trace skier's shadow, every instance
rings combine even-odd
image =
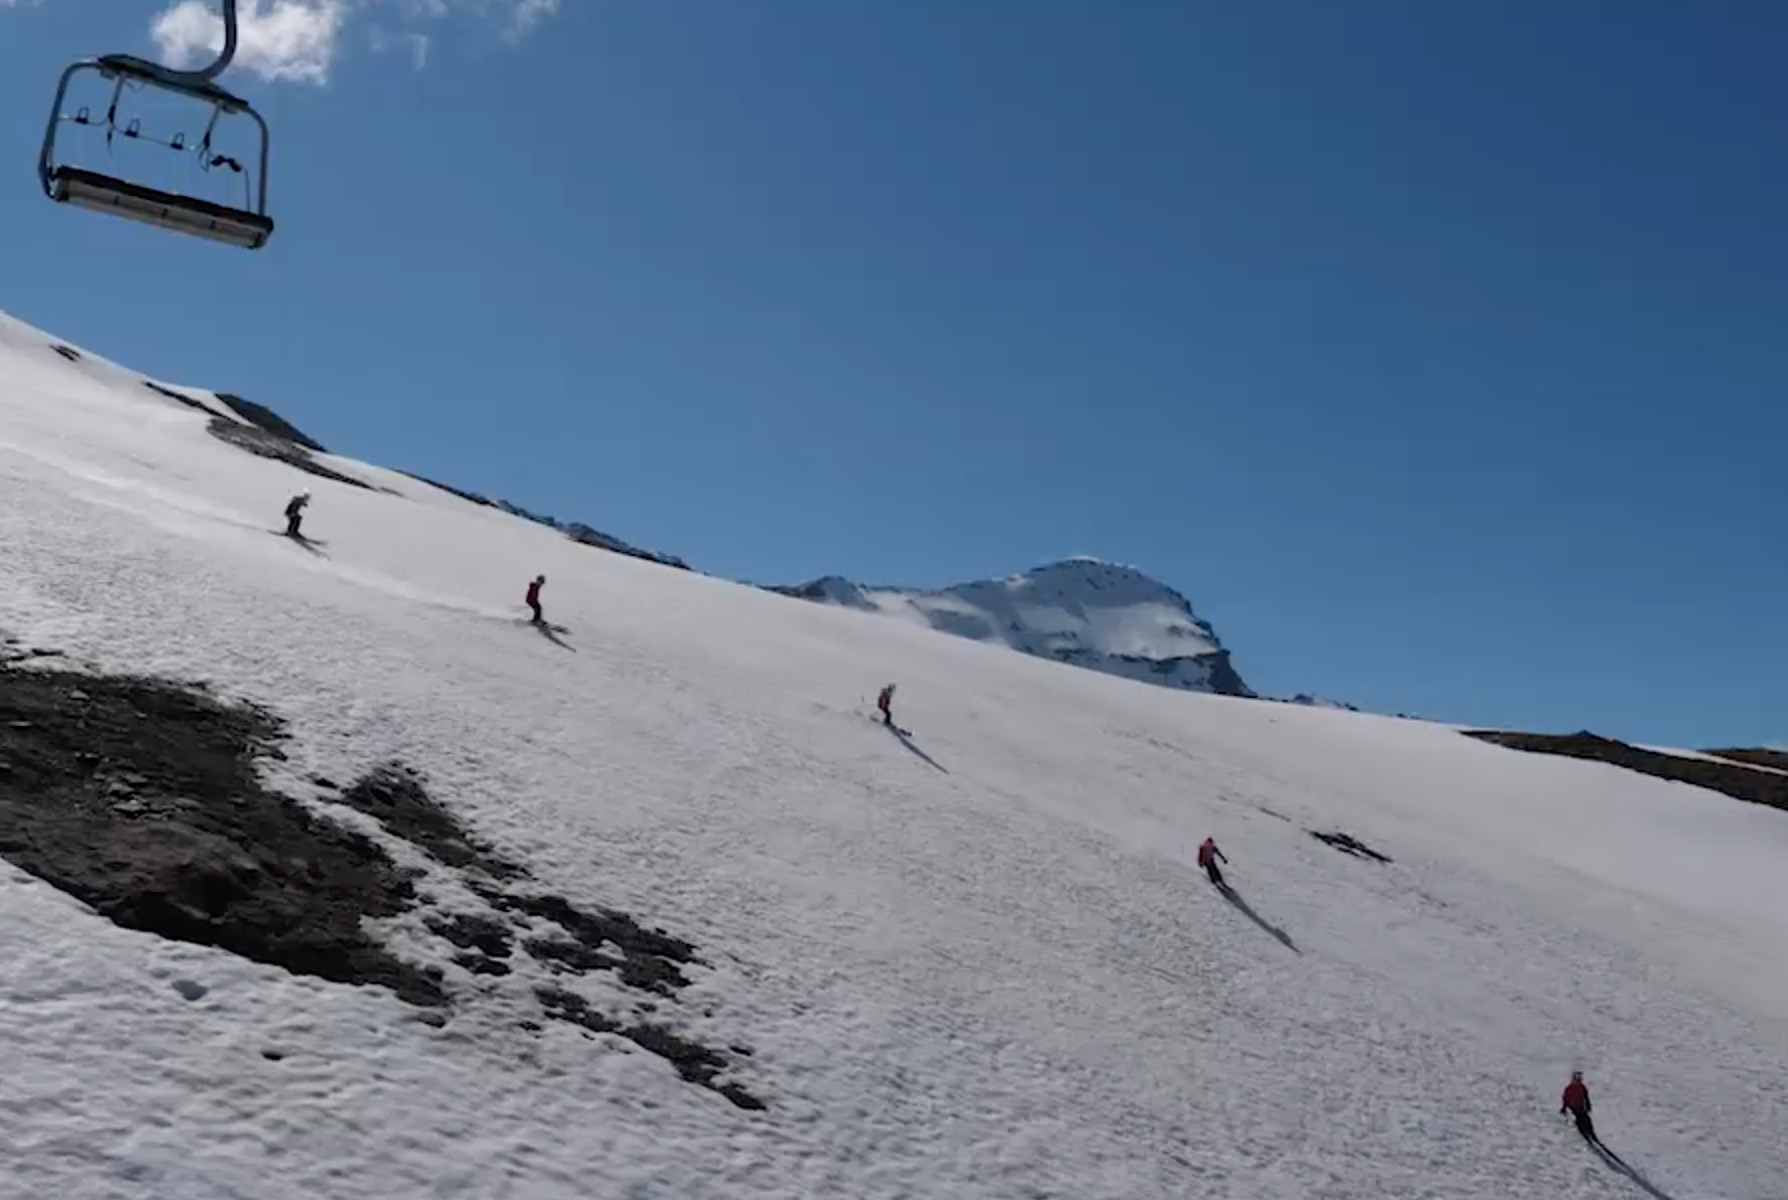
[[[1634,1168],[1605,1147],[1597,1145],[1596,1149],[1609,1166],[1638,1186],[1655,1200],[1674,1200],[1668,1194],[1663,1192],[1637,1172]]]
[[[903,746],[935,769],[945,774],[950,772],[913,742],[910,733],[890,726],[883,726],[891,732]]]
[[[322,558],[328,557],[320,547],[323,543],[311,540],[300,533],[286,534],[289,539],[313,555]]]
[[[1225,898],[1244,915],[1294,953],[1302,953],[1291,938],[1283,929],[1274,925],[1259,915],[1226,881],[1217,888]]]
[[[562,639],[554,627],[544,622],[530,622],[536,630],[547,640],[557,646],[573,653],[577,652],[575,647]]]

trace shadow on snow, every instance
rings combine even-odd
[[[1225,883],[1217,885],[1220,893],[1240,912],[1294,953],[1301,953],[1291,937],[1282,929],[1261,917],[1231,885]]]
[[[890,726],[883,725],[907,749],[935,769],[949,775],[949,771],[929,755],[913,741],[910,732]]]
[[[530,622],[536,630],[544,638],[555,645],[570,652],[577,653],[576,648],[565,641],[559,635],[564,631],[564,627],[556,627],[544,622]]]
[[[1674,1200],[1671,1196],[1659,1189],[1612,1151],[1599,1144],[1593,1146],[1612,1169],[1638,1186],[1655,1200]]]

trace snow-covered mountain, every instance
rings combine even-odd
[[[1620,1200],[1782,1200],[1788,1166],[1788,814],[1616,764],[1489,744],[1438,724],[1147,687],[842,606],[823,606],[577,544],[558,530],[385,469],[283,440],[208,391],[155,382],[0,316],[0,1080],[5,1196],[87,1200],[424,1200],[511,1197],[533,1200],[1186,1200]],[[1587,1072],[1599,1128],[1626,1167],[1594,1155],[1556,1112],[1570,1069]],[[873,721],[864,700],[897,667],[902,737]],[[1226,850],[1231,891],[1216,891],[1190,862],[1206,834]],[[287,495],[313,492],[302,543],[279,535]],[[541,572],[548,627],[528,624],[521,589]]]
[[[862,586],[837,576],[770,590],[812,601],[883,614],[973,640],[996,643],[1035,656],[1171,688],[1239,696],[1254,695],[1236,671],[1210,623],[1199,618],[1184,596],[1135,568],[1077,556],[1001,579],[980,580],[933,590]]]
[[[1326,708],[1357,712],[1361,710],[1357,706],[1341,701],[1305,693],[1299,693],[1291,697],[1287,698],[1283,702],[1302,706]]]

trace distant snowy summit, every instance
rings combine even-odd
[[[1363,711],[1355,705],[1341,701],[1305,693],[1299,693],[1284,700],[1285,703],[1309,707],[1323,708],[1357,712]]]
[[[795,586],[773,586],[767,590],[807,600],[885,614],[962,637],[1005,645],[1021,652],[1165,687],[1240,696],[1255,694],[1240,677],[1210,624],[1197,616],[1184,596],[1136,569],[1091,558],[1071,558],[1002,579],[979,580],[934,590],[860,585],[833,575]]]

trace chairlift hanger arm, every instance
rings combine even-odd
[[[180,82],[198,85],[208,85],[228,68],[234,58],[238,43],[238,27],[237,0],[221,0],[222,16],[224,27],[224,42],[218,58],[207,66],[195,71],[176,70],[165,67],[158,68],[163,82],[172,83]]]
[[[131,55],[106,55],[97,60],[109,74],[150,83],[216,105],[227,113],[247,110],[247,103],[217,85],[215,81],[233,62],[239,42],[238,0],[221,0],[224,40],[220,53],[213,62],[197,70],[178,69]]]

